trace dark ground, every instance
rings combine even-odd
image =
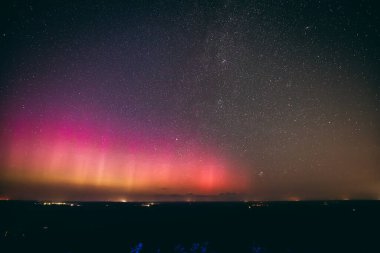
[[[140,203],[127,203],[83,202],[78,206],[45,206],[38,202],[0,201],[0,252],[163,252],[253,252],[258,253],[269,252],[380,252],[380,201],[341,201],[319,202],[272,202],[260,203],[256,202],[244,203],[160,203],[146,208]]]

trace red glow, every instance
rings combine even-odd
[[[227,160],[221,158],[216,151],[197,142],[195,137],[189,141],[183,141],[166,134],[160,136],[149,134],[143,131],[116,131],[120,126],[111,125],[106,128],[99,127],[91,123],[58,121],[49,123],[20,120],[12,124],[13,134],[9,135],[6,143],[5,176],[10,180],[21,182],[45,183],[52,184],[62,184],[118,189],[133,193],[155,193],[165,188],[168,193],[182,194],[191,192],[195,194],[216,194],[227,191],[243,192],[248,184],[243,177],[236,175]]]

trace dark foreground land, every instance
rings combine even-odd
[[[203,252],[252,252],[256,253],[273,252],[380,252],[380,201],[285,202],[189,203],[117,203],[91,203],[87,202],[56,205],[51,203],[7,201],[0,201],[0,252],[138,252],[142,253],[147,252]]]

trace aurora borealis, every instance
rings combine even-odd
[[[15,122],[11,127],[14,131],[10,137],[8,153],[8,163],[12,170],[8,177],[15,180],[26,180],[34,182],[54,184],[54,183],[85,186],[108,187],[125,190],[130,193],[141,192],[139,193],[161,192],[168,188],[177,193],[186,193],[194,191],[198,193],[215,193],[226,191],[230,189],[244,190],[247,185],[243,177],[232,173],[226,161],[214,154],[213,150],[204,148],[192,138],[191,143],[181,144],[179,138],[164,135],[154,136],[151,131],[147,132],[132,130],[124,123],[119,125],[113,120],[110,124],[87,122],[83,122],[79,119],[71,120],[67,119],[61,114],[49,117],[49,122],[35,122],[31,120]],[[34,132],[36,128],[41,129],[39,133]],[[113,131],[119,131],[124,129],[116,135]],[[57,121],[50,121],[57,116]]]
[[[99,200],[144,199],[188,200],[189,196],[206,196],[208,200],[228,200],[341,199],[348,198],[380,199],[380,116],[379,63],[380,59],[379,10],[374,2],[304,1],[293,3],[286,1],[99,1],[24,1],[3,1],[1,5],[0,64],[1,68],[0,83],[0,197],[15,199]]]

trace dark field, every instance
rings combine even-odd
[[[61,205],[44,205],[38,202],[0,201],[0,252],[159,252],[310,252],[380,252],[380,201],[341,201],[319,202],[271,202],[201,203],[125,203],[85,202]]]

